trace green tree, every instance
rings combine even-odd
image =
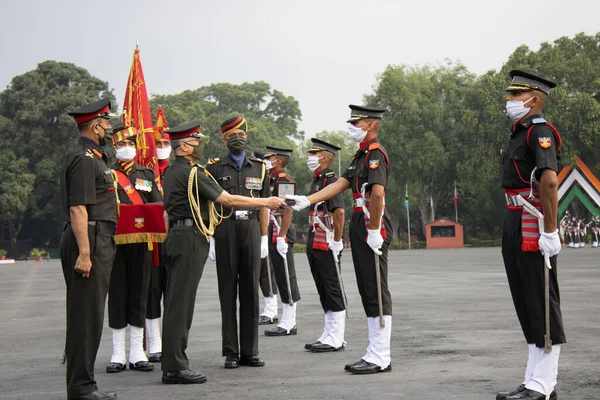
[[[200,120],[203,124],[203,131],[209,138],[205,153],[207,157],[216,157],[223,156],[227,151],[221,139],[220,124],[228,118],[237,115],[244,115],[249,124],[248,153],[256,150],[263,151],[266,145],[277,145],[295,148],[297,140],[303,139],[303,132],[298,131],[298,123],[302,117],[298,102],[292,97],[272,88],[265,82],[259,81],[236,85],[228,83],[218,83],[173,95],[153,95],[151,105],[154,113],[158,106],[163,108],[169,125],[174,126],[194,120]]]
[[[10,237],[11,253],[13,257],[17,257],[16,250],[17,237],[21,228],[25,216],[25,212],[29,209],[33,199],[33,187],[35,175],[29,171],[29,161],[25,158],[17,158],[12,150],[0,151],[0,219],[7,222]]]
[[[57,239],[60,231],[59,214],[60,199],[59,184],[61,164],[65,155],[78,136],[76,125],[72,118],[67,115],[68,111],[101,98],[108,98],[114,101],[114,97],[107,83],[91,75],[84,69],[69,63],[53,61],[46,61],[39,64],[35,70],[14,77],[7,89],[0,93],[0,124],[5,138],[0,146],[0,151],[11,150],[19,160],[28,160],[27,172],[36,174],[33,186],[33,198],[27,209],[24,224],[33,227],[26,234],[46,243],[49,237]],[[48,229],[39,229],[40,225]]]

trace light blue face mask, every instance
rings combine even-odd
[[[530,107],[525,107],[525,104],[532,100],[535,97],[531,97],[531,98],[524,102],[522,101],[510,100],[506,102],[506,115],[513,120],[519,120],[530,112]]]

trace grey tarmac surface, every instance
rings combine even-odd
[[[117,374],[105,374],[105,366],[111,355],[111,334],[106,322],[96,365],[96,378],[101,389],[117,391],[120,399],[359,399],[494,399],[497,390],[513,388],[520,384],[524,373],[527,351],[511,300],[499,248],[474,249],[390,251],[390,284],[394,305],[392,344],[393,372],[364,376],[353,376],[343,370],[344,363],[361,359],[367,344],[367,326],[358,293],[349,250],[343,253],[343,273],[348,296],[350,317],[346,326],[347,350],[339,353],[313,354],[303,349],[304,343],[314,341],[323,329],[323,314],[305,256],[299,252],[295,255],[302,301],[298,303],[298,336],[265,337],[261,326],[260,355],[267,361],[264,368],[241,367],[235,370],[224,370],[220,344],[220,315],[214,262],[207,263],[199,288],[188,351],[192,369],[199,369],[207,375],[209,382],[199,385],[162,385],[160,363],[154,372],[127,371]],[[0,399],[65,399],[64,369],[60,362],[65,330],[65,292],[60,263],[43,261],[0,265],[0,321]],[[600,399],[600,249],[587,248],[574,250],[564,248],[558,260],[564,322],[569,343],[562,348],[557,392],[560,399]]]

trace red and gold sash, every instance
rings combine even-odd
[[[115,170],[116,174],[118,178],[118,182],[121,187],[131,202],[135,205],[139,205],[144,204],[144,202],[139,193],[135,188],[125,173],[119,170]]]
[[[324,211],[320,210],[316,212],[312,209],[309,213],[309,227],[314,231],[314,236],[312,248],[316,250],[329,251],[327,240],[327,234],[321,225],[316,221],[315,216],[316,216],[322,221],[321,223],[326,226],[330,226],[333,230],[333,218],[331,214],[325,215]]]

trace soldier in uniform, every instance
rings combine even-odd
[[[272,208],[284,207],[286,202],[277,198],[254,198],[229,194],[205,173],[205,169],[195,163],[202,157],[204,145],[203,141],[204,135],[200,133],[200,122],[193,122],[169,130],[171,142],[176,158],[166,173],[163,187],[164,191],[165,217],[168,221],[169,231],[164,243],[167,277],[163,322],[162,355],[162,382],[166,384],[194,384],[206,382],[206,378],[202,373],[189,370],[189,362],[185,352],[192,320],[197,289],[208,254],[208,243],[218,222],[213,202],[219,203],[226,207],[255,208],[265,207]]]
[[[102,400],[117,399],[117,394],[99,390],[94,377],[94,367],[103,327],[105,305],[115,250],[114,236],[117,218],[117,201],[115,183],[103,148],[105,135],[113,133],[109,118],[115,116],[110,113],[111,103],[104,99],[70,112],[78,126],[80,137],[78,143],[68,154],[62,166],[61,179],[61,210],[66,224],[60,240],[60,256],[66,287],[67,311],[67,328],[65,353],[67,393],[68,399]]]
[[[271,212],[269,227],[269,255],[272,267],[276,280],[282,303],[282,316],[277,326],[265,329],[265,336],[284,336],[297,334],[296,317],[296,306],[300,298],[295,269],[293,247],[295,240],[295,230],[291,224],[293,213],[290,208]],[[284,170],[288,163],[293,150],[270,146],[266,147],[265,161],[270,174],[270,186],[272,194],[279,196],[279,184],[294,184]],[[287,273],[284,259],[287,261]],[[288,277],[290,289],[288,289]]]
[[[359,143],[359,147],[349,167],[338,181],[309,196],[291,196],[296,202],[292,209],[300,210],[314,204],[333,198],[349,187],[352,191],[353,201],[353,212],[350,228],[350,239],[354,266],[359,291],[368,322],[369,342],[365,356],[360,361],[345,365],[345,370],[357,374],[368,374],[391,371],[391,352],[390,347],[392,315],[392,306],[391,297],[388,287],[388,250],[391,238],[386,232],[391,231],[390,219],[385,209],[385,193],[390,167],[387,154],[377,137],[384,109],[350,105],[351,113],[348,130],[350,138]],[[378,292],[382,292],[380,305]]]
[[[248,208],[224,209],[224,215],[231,215],[216,228],[209,253],[209,258],[216,260],[219,294],[222,318],[222,354],[226,359],[224,365],[228,370],[243,365],[258,367],[264,366],[264,361],[258,357],[258,323],[259,315],[258,292],[261,257],[261,236],[267,236],[269,213],[268,208]],[[229,152],[223,159],[210,160],[206,169],[227,193],[250,197],[268,198],[270,194],[264,161],[246,155],[244,150],[247,142],[248,123],[241,115],[222,122],[221,126],[222,140]],[[240,323],[238,340],[237,305],[238,292],[239,290]]]
[[[165,288],[166,282],[166,272],[162,252],[163,245],[160,242],[159,247],[160,262],[158,266],[154,266],[151,270],[151,279],[148,298],[146,321],[146,330],[148,341],[148,360],[153,363],[162,361],[162,354],[160,325],[161,309],[161,302]],[[171,153],[170,138],[168,133],[155,133],[155,138],[159,172],[159,187],[162,196],[162,184],[164,177],[169,165],[169,158]]]
[[[316,205],[310,209],[308,240],[306,246],[306,251],[310,267],[325,315],[324,330],[321,336],[313,343],[306,344],[304,348],[314,352],[329,352],[343,350],[345,345],[344,337],[345,325],[345,295],[338,265],[343,248],[342,235],[344,227],[344,203],[342,193],[336,196]],[[307,167],[314,172],[313,181],[309,194],[315,193],[336,182],[338,178],[330,166],[340,148],[317,138],[313,138],[311,147],[308,151]]]
[[[277,295],[278,293],[276,280],[273,268],[269,266],[268,249],[268,242],[267,243],[267,256],[261,258],[261,265],[259,281],[260,288],[264,299],[264,308],[259,317],[258,325],[272,324],[278,321],[278,306]],[[254,156],[260,160],[264,160],[266,154],[259,152],[254,152]],[[272,169],[267,165],[267,173]],[[269,184],[271,184],[270,174],[268,176]],[[268,241],[268,237],[264,239]]]
[[[554,83],[529,73],[514,70],[509,73],[513,80],[508,89],[506,113],[514,122],[509,143],[502,162],[503,176],[502,185],[505,191],[509,211],[504,224],[502,250],[509,285],[519,321],[528,345],[528,361],[523,383],[512,392],[499,392],[496,399],[556,399],[555,387],[557,380],[558,364],[561,345],[566,342],[561,315],[556,256],[561,248],[557,227],[558,215],[557,211],[558,163],[561,139],[557,130],[542,118],[542,111],[551,88],[556,87]],[[552,267],[549,271],[550,337],[551,343],[545,351],[545,323],[544,256],[549,258]],[[523,209],[524,200],[543,213],[543,229],[540,234],[538,219]]]
[[[155,368],[148,360],[143,348],[144,328],[152,263],[152,254],[147,243],[118,244],[110,280],[108,304],[109,325],[112,329],[113,350],[110,362],[106,368],[107,373],[116,373],[125,370],[127,362],[125,346],[127,325],[129,326],[130,344],[129,367],[134,370],[143,371],[151,371]],[[116,129],[113,138],[116,160],[113,168],[117,176],[119,204],[131,204],[162,203],[162,197],[159,191],[159,182],[154,178],[154,171],[135,163],[137,130],[132,127],[121,127]]]

